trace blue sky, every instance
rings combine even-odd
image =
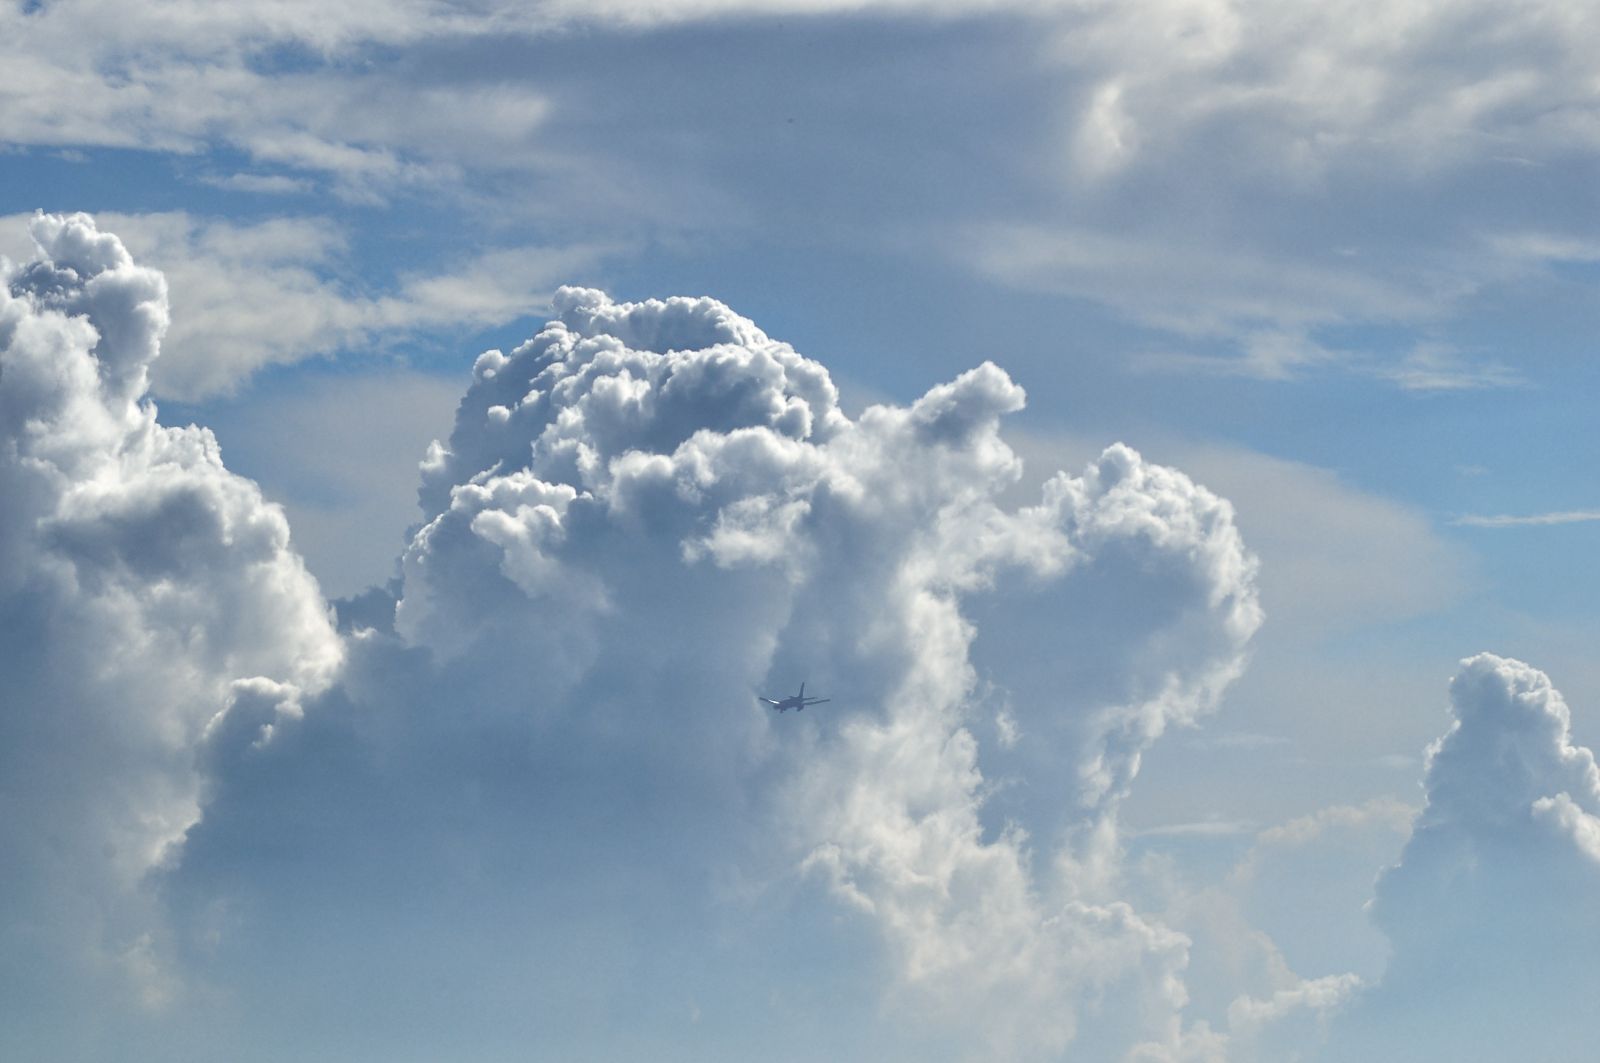
[[[781,1042],[784,1057],[1246,1060],[1504,1057],[1494,1025],[1545,989],[1547,1056],[1581,1051],[1572,994],[1595,986],[1586,916],[1566,940],[1508,910],[1529,890],[1576,898],[1600,877],[1595,638],[1600,298],[1600,11],[1592,3],[1275,5],[1251,0],[489,3],[142,5],[63,0],[0,9],[0,241],[11,292],[0,312],[1,629],[7,633],[1,787],[21,814],[0,838],[18,881],[1,885],[0,1045],[33,1058],[341,1058],[742,1058]],[[754,697],[809,681],[833,710],[766,719]]]

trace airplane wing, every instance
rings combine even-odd
[[[776,707],[780,706],[780,702],[775,700],[759,696],[758,695],[758,700],[772,706]]]
[[[821,698],[819,699],[807,699],[806,705],[811,705],[825,703],[832,699],[826,698]]]

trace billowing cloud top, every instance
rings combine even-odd
[[[1187,938],[1128,904],[1118,882],[1117,810],[1154,738],[1214,706],[1260,620],[1253,568],[1224,500],[1119,444],[1079,474],[1049,477],[1036,504],[1012,510],[999,501],[1023,471],[999,428],[1025,394],[988,362],[912,402],[845,417],[826,371],[713,299],[615,303],[596,290],[562,289],[552,322],[518,349],[481,355],[448,443],[433,446],[422,468],[423,520],[404,551],[398,593],[345,604],[347,637],[336,636],[277,510],[225,468],[207,431],[161,427],[141,392],[165,322],[162,281],[81,216],[37,219],[38,260],[11,273],[0,381],[7,444],[3,588],[7,630],[41,642],[10,693],[7,777],[66,761],[75,771],[40,780],[29,801],[73,841],[71,861],[40,861],[38,827],[10,828],[6,849],[42,872],[6,897],[11,926],[69,878],[89,911],[126,910],[121,922],[77,927],[84,968],[132,968],[147,993],[181,993],[188,969],[304,1016],[374,948],[358,928],[327,933],[310,913],[381,912],[385,936],[439,905],[479,914],[542,963],[547,993],[525,1011],[553,1030],[573,1021],[549,982],[550,956],[595,963],[585,928],[638,920],[650,939],[595,976],[635,994],[660,983],[674,955],[726,930],[755,896],[819,927],[851,911],[884,957],[891,1004],[950,1034],[957,1051],[1034,1055],[1080,1040],[1178,1050]],[[753,698],[807,681],[833,697],[825,712],[777,718]],[[709,999],[749,974],[734,963],[683,985]],[[461,946],[415,927],[416,968]],[[289,990],[266,957],[296,957]],[[1080,1003],[1099,1000],[1091,1034],[1080,1030]],[[165,904],[128,906],[154,880]]]
[[[1225,500],[1117,444],[1079,473],[1048,476],[1033,505],[1004,505],[1024,469],[1000,430],[1025,393],[989,362],[914,400],[845,416],[827,371],[712,298],[619,303],[592,289],[561,289],[552,321],[518,349],[479,356],[448,443],[435,443],[422,463],[421,520],[402,553],[399,582],[340,605],[343,635],[291,544],[283,514],[225,466],[209,431],[161,426],[144,393],[167,321],[164,282],[85,216],[37,216],[33,260],[7,269],[0,311],[0,622],[9,651],[0,763],[10,814],[0,826],[0,930],[7,983],[28,987],[23,1037],[62,1027],[68,1011],[129,993],[168,1019],[149,1055],[226,1039],[282,1056],[339,1042],[324,1002],[339,995],[338,1027],[372,1031],[356,1055],[440,1050],[468,1025],[535,1037],[543,1048],[627,1051],[632,1036],[665,1036],[660,987],[683,993],[693,1016],[722,1005],[695,1042],[713,1055],[748,1054],[750,1009],[789,987],[795,945],[846,952],[874,993],[797,1009],[790,1020],[848,1024],[861,1045],[917,1045],[932,1031],[940,1055],[1033,1058],[1064,1052],[1143,1060],[1266,1058],[1335,1012],[1331,1058],[1506,1058],[1533,1043],[1543,1059],[1579,1056],[1573,1013],[1600,988],[1586,972],[1600,928],[1585,912],[1600,880],[1600,774],[1546,677],[1523,664],[1486,655],[1467,661],[1452,687],[1455,723],[1429,754],[1423,807],[1398,865],[1381,877],[1372,910],[1395,950],[1381,985],[1337,973],[1302,980],[1281,964],[1207,1024],[1186,1011],[1189,936],[1133,901],[1117,818],[1152,741],[1214,708],[1261,620],[1254,569]],[[828,706],[780,718],[755,701],[806,680]],[[110,1019],[75,1044],[91,1055],[147,1026]],[[476,971],[496,992],[438,993],[439,966]],[[235,1002],[204,1021],[176,1022],[206,985]],[[595,1007],[633,1017],[598,1041]]]
[[[1399,862],[1380,877],[1371,911],[1396,950],[1382,984],[1363,999],[1337,1032],[1334,1059],[1372,1058],[1375,1051],[1419,1059],[1585,1058],[1591,1037],[1579,1018],[1600,989],[1594,961],[1600,938],[1593,898],[1600,887],[1600,773],[1590,750],[1571,741],[1569,710],[1545,674],[1519,661],[1482,653],[1465,661],[1451,685],[1452,725],[1430,749],[1425,780],[1426,802]]]
[[[397,631],[462,668],[516,677],[520,711],[635,732],[625,743],[671,746],[744,802],[782,807],[783,849],[880,925],[904,979],[956,1009],[989,1049],[1060,1047],[1074,1034],[1073,998],[1086,984],[1139,983],[1147,961],[1166,973],[1149,990],[1171,1007],[1183,939],[1119,906],[1101,874],[1115,850],[1115,811],[1147,746],[1170,722],[1191,720],[1214,704],[1260,619],[1250,558],[1223,500],[1118,445],[1080,476],[1056,475],[1036,505],[1008,512],[997,501],[1023,470],[998,433],[1001,417],[1023,406],[1023,390],[987,362],[905,407],[875,406],[848,420],[825,370],[709,298],[617,304],[595,290],[562,289],[551,324],[511,354],[480,356],[448,446],[435,446],[423,467],[422,505],[429,518],[406,549]],[[778,732],[753,709],[752,690],[791,687],[807,677],[834,692],[830,729]],[[978,683],[1027,685],[1029,707],[1006,715],[1006,740],[985,752],[971,729]],[[997,838],[984,825],[986,756],[1026,799],[1002,809],[1012,826]],[[1003,601],[993,638],[1027,637],[1044,655],[994,654],[965,610]],[[1053,856],[1035,876],[1030,829]],[[996,593],[1022,584],[1018,603]]]
[[[167,322],[166,286],[160,274],[134,264],[116,236],[99,232],[90,217],[39,216],[32,221],[37,257],[7,270],[0,303],[0,623],[7,649],[0,755],[8,809],[0,835],[9,874],[0,893],[12,962],[61,971],[58,934],[74,943],[66,968],[128,956],[142,929],[137,920],[124,925],[122,896],[162,859],[199,815],[200,779],[193,756],[212,720],[239,686],[268,691],[289,712],[299,694],[326,687],[343,655],[317,586],[289,545],[288,524],[252,483],[228,472],[207,429],[162,427],[142,395]],[[53,913],[35,933],[8,936],[43,913]]]

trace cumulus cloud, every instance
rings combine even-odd
[[[1371,909],[1395,952],[1378,986],[1340,970],[1299,976],[1241,903],[1272,862],[1333,832],[1383,834],[1410,817],[1393,801],[1327,811],[1264,832],[1222,892],[1152,906],[1125,861],[1119,815],[1152,742],[1214,709],[1261,621],[1256,572],[1226,500],[1119,444],[1015,505],[1023,464],[1000,430],[1026,396],[1003,370],[988,362],[908,403],[844,414],[828,371],[712,298],[619,303],[592,289],[561,288],[550,323],[519,348],[480,355],[448,439],[430,447],[421,466],[421,517],[392,584],[337,603],[339,629],[292,547],[283,515],[224,465],[208,431],[160,427],[145,392],[167,323],[165,283],[86,217],[36,217],[31,260],[10,268],[0,318],[1,619],[9,641],[4,779],[15,808],[0,835],[13,875],[2,895],[9,981],[35,988],[20,1028],[36,1042],[80,993],[181,1015],[206,992],[232,1001],[205,1022],[164,1019],[163,1044],[254,1043],[267,1054],[342,1043],[354,1056],[437,1050],[467,1025],[497,1027],[555,1052],[676,1036],[658,1002],[671,985],[707,1052],[739,1053],[752,1047],[745,1015],[808,1037],[826,1020],[861,1045],[934,1046],[933,1055],[1034,1058],[1068,1051],[1141,1060],[1281,1059],[1332,1032],[1331,1059],[1408,1046],[1449,1058],[1502,1058],[1516,1044],[1571,1054],[1569,1010],[1594,991],[1580,972],[1595,935],[1581,913],[1600,873],[1600,775],[1548,680],[1527,666],[1486,655],[1466,662],[1452,689],[1455,723],[1428,755],[1426,803]],[[825,709],[777,717],[754,699],[804,680],[833,698]],[[795,1002],[788,964],[801,948],[824,952],[829,989]],[[442,993],[434,970],[474,973]],[[76,1049],[104,1050],[94,1031],[77,1031]],[[1508,1016],[1547,1017],[1531,1035]],[[1208,979],[1196,1009],[1190,965]]]
[[[1579,1016],[1597,991],[1593,957],[1600,935],[1591,901],[1600,878],[1594,843],[1600,812],[1600,775],[1590,750],[1571,741],[1569,708],[1544,674],[1521,662],[1483,653],[1464,662],[1451,684],[1452,726],[1430,749],[1424,782],[1426,801],[1398,863],[1381,875],[1372,904],[1372,915],[1393,946],[1393,958],[1380,986],[1363,995],[1337,1032],[1332,1059],[1370,1058],[1377,1046],[1418,1059],[1582,1058],[1589,1038]]]
[[[1467,554],[1440,535],[1428,513],[1354,487],[1335,471],[1242,448],[1150,434],[1144,451],[1184,470],[1233,503],[1241,531],[1261,561],[1261,597],[1272,619],[1262,637],[1320,639],[1374,622],[1387,623],[1435,612],[1456,603],[1470,582],[1472,563]],[[1031,468],[1047,464],[1061,454],[1088,454],[1097,448],[1085,435],[1015,433],[1011,442]],[[1213,744],[1226,742],[1215,734],[1205,740]],[[1249,676],[1259,679],[1261,668],[1253,666]]]
[[[338,1045],[354,1057],[434,1051],[480,1025],[550,1051],[613,1050],[673,1036],[712,1054],[748,1052],[779,1028],[806,1040],[830,1023],[863,1054],[889,1046],[953,1057],[1037,1058],[1067,1052],[1150,1061],[1284,1059],[1332,1034],[1329,1058],[1369,1058],[1401,1047],[1414,1058],[1502,1058],[1520,1048],[1570,1055],[1596,929],[1582,913],[1600,874],[1600,774],[1547,678],[1525,665],[1486,655],[1467,661],[1452,687],[1455,723],[1428,754],[1425,804],[1371,908],[1395,952],[1379,985],[1339,970],[1300,975],[1249,915],[1274,862],[1347,834],[1365,851],[1411,819],[1394,801],[1327,810],[1261,833],[1228,885],[1158,905],[1125,860],[1119,815],[1152,742],[1214,709],[1261,621],[1256,570],[1226,500],[1119,444],[1016,505],[1023,464],[1000,430],[1026,396],[1000,367],[985,363],[911,402],[845,415],[827,370],[712,298],[619,303],[592,289],[558,290],[552,320],[524,345],[479,356],[449,438],[430,447],[421,466],[420,519],[392,584],[337,603],[337,625],[291,546],[282,514],[225,465],[207,430],[159,426],[146,392],[167,324],[165,281],[85,216],[37,216],[30,260],[9,267],[0,312],[0,625],[8,639],[3,776],[11,808],[0,838],[12,875],[0,896],[16,1041],[94,1054],[133,1029],[160,1029],[160,1046],[250,1042],[267,1055]],[[103,1005],[119,996],[166,1019],[49,1035],[77,999]],[[780,718],[753,698],[807,680],[829,706]],[[794,1000],[792,963],[807,950],[827,973],[815,994]],[[696,1032],[688,1036],[660,1009],[666,985]],[[209,994],[226,1003],[199,1022],[191,1006]],[[442,991],[437,971],[473,972]]]
[[[772,905],[802,928],[851,920],[884,979],[834,1021],[879,1029],[884,1001],[897,1040],[932,1023],[951,1051],[1030,1057],[1078,1042],[1108,1047],[1181,1041],[1187,939],[1119,896],[1116,810],[1150,741],[1212,708],[1259,621],[1253,567],[1225,501],[1121,445],[1078,474],[1050,478],[1036,504],[1010,510],[998,502],[1022,471],[998,426],[1025,398],[1005,372],[987,363],[903,406],[876,406],[848,419],[826,370],[710,298],[618,303],[593,290],[558,291],[553,321],[520,348],[481,355],[449,439],[432,447],[421,469],[423,521],[404,553],[395,591],[341,604],[351,661],[333,692],[291,701],[264,682],[243,690],[205,743],[211,798],[168,881],[190,959],[222,980],[264,988],[273,976],[251,960],[266,941],[306,970],[351,970],[346,932],[308,934],[283,896],[314,897],[340,911],[358,894],[403,923],[419,899],[491,913],[506,940],[588,972],[612,999],[638,1001],[669,977],[700,1001],[752,992],[777,974],[764,962],[668,973],[675,960]],[[1020,712],[1016,741],[987,750],[971,728],[985,691],[1049,677],[1051,660],[1065,660],[1059,692]],[[983,648],[982,608],[1020,584],[1033,589],[1025,621],[1059,640],[1045,660]],[[554,1037],[574,1028],[550,974],[529,973],[525,1017]],[[833,696],[826,716],[773,716],[753,696],[806,681]],[[1029,800],[1004,809],[991,805],[990,771],[1028,788]],[[594,947],[625,926],[650,944],[611,943],[617,962],[600,963]],[[419,1009],[436,1008],[404,977],[392,990]],[[439,957],[446,944],[417,929],[418,957]],[[267,875],[251,853],[260,844],[278,853]],[[214,912],[234,913],[217,940]],[[291,1011],[310,1003],[279,991]]]
[[[210,426],[225,444],[229,467],[257,481],[266,495],[281,504],[292,526],[296,548],[328,596],[355,595],[394,576],[396,553],[416,519],[417,456],[449,423],[460,394],[460,382],[449,376],[401,370],[385,365],[370,373],[309,373],[290,382],[249,389],[237,399],[208,405]]]
[[[156,990],[138,888],[199,815],[200,778],[192,752],[230,699],[271,697],[284,704],[327,685],[343,654],[315,583],[290,547],[287,523],[250,482],[228,473],[209,431],[160,426],[144,392],[168,322],[166,285],[160,273],[135,264],[121,243],[85,216],[36,216],[31,223],[35,255],[6,269],[0,300],[0,607],[6,650],[0,767],[8,811],[0,831],[0,852],[11,871],[0,890],[0,919],[8,984],[48,985],[49,1009],[71,1006],[59,978],[99,980],[126,966]]]
[[[557,276],[592,265],[606,250],[598,245],[502,248],[474,253],[438,272],[413,271],[395,278],[353,276],[345,228],[327,217],[286,217],[244,224],[178,212],[147,214],[101,214],[97,221],[117,233],[140,259],[160,269],[169,282],[174,313],[160,359],[149,368],[153,392],[185,401],[230,392],[263,368],[378,345],[431,329],[484,327],[514,318],[547,298]],[[0,224],[20,227],[21,215],[0,219]],[[15,242],[0,247],[18,254]]]
[[[1525,664],[1485,655],[1466,661],[1452,685],[1453,724],[1429,752],[1421,814],[1388,799],[1295,819],[1261,833],[1221,888],[1150,906],[1123,857],[1119,813],[1151,742],[1214,708],[1261,619],[1254,566],[1225,500],[1118,444],[1016,506],[1023,466],[1000,428],[1025,395],[1002,369],[987,363],[909,402],[845,416],[827,370],[711,298],[619,303],[592,289],[560,289],[551,322],[520,348],[481,355],[451,431],[423,460],[420,521],[393,585],[339,603],[341,638],[289,541],[283,516],[223,464],[207,431],[160,427],[145,395],[167,322],[164,281],[85,217],[36,217],[37,254],[10,269],[0,320],[0,414],[7,444],[0,584],[8,641],[5,780],[19,814],[0,835],[16,874],[4,893],[9,978],[56,993],[69,978],[169,1010],[209,983],[245,1001],[222,1026],[279,1052],[334,1036],[317,1003],[339,983],[385,974],[349,1013],[374,1027],[396,1000],[430,1029],[372,1036],[356,1054],[446,1036],[448,1010],[577,1046],[599,1008],[643,1015],[665,982],[681,985],[704,1046],[731,1052],[750,1046],[715,1000],[759,1008],[789,973],[771,958],[811,935],[865,979],[852,1006],[813,997],[786,1019],[796,1031],[826,1013],[881,1047],[937,1032],[940,1054],[1031,1058],[1071,1051],[1142,1060],[1268,1060],[1314,1051],[1332,1025],[1325,1058],[1502,1058],[1514,1052],[1572,1056],[1596,929],[1583,914],[1600,872],[1600,774],[1548,679]],[[1296,931],[1273,901],[1281,876],[1347,884],[1367,853],[1409,825],[1410,838],[1370,908],[1394,952],[1381,980],[1335,968],[1336,944]],[[439,996],[425,970],[466,961],[516,993]],[[804,716],[773,716],[753,699],[805,679],[834,700]]]

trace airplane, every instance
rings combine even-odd
[[[828,702],[830,698],[807,698],[804,693],[805,683],[801,683],[799,694],[778,700],[757,696],[759,700],[775,708],[781,713],[792,707],[801,712],[806,706]]]

